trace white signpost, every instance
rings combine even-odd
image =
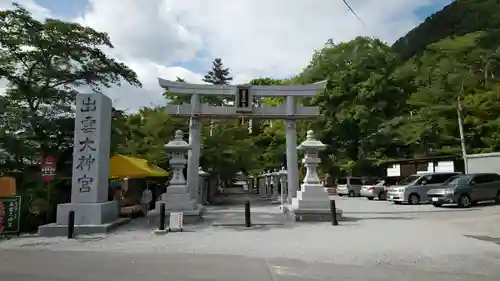
[[[183,231],[183,212],[172,212],[170,213],[169,224],[169,230],[170,232],[175,231]]]

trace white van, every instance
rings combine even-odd
[[[339,178],[337,181],[337,195],[340,196],[348,195],[350,197],[360,196],[361,192],[361,188],[364,183],[363,179],[359,177],[348,177],[346,178]]]

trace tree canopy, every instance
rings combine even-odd
[[[460,155],[460,141],[457,120],[458,100],[461,104],[468,152],[500,151],[499,117],[497,113],[500,108],[500,7],[496,0],[475,1],[455,1],[411,31],[391,46],[377,39],[358,37],[350,41],[337,44],[330,40],[315,52],[305,68],[290,79],[260,77],[247,82],[252,85],[280,85],[312,83],[327,79],[327,87],[313,99],[298,101],[304,104],[318,106],[322,113],[319,119],[298,122],[298,141],[303,141],[307,129],[313,129],[328,148],[323,154],[321,170],[335,177],[347,174],[364,176],[381,175],[380,164],[389,159],[410,158],[418,156]],[[0,75],[9,82],[7,91],[0,99],[3,116],[0,120],[0,132],[3,164],[2,169],[18,167],[27,159],[34,159],[56,147],[65,151],[66,159],[70,161],[72,138],[72,105],[75,93],[84,85],[100,92],[123,81],[140,87],[136,74],[123,64],[105,55],[101,49],[113,47],[107,35],[77,24],[48,19],[42,22],[36,20],[21,6],[13,10],[1,11],[0,16]],[[229,180],[240,170],[255,174],[280,167],[284,162],[286,137],[283,121],[253,120],[249,131],[249,120],[203,120],[201,166],[214,177]],[[137,112],[128,112],[113,119],[112,152],[145,158],[168,169],[168,156],[162,146],[171,139],[175,130],[188,131],[188,120],[170,116],[162,106],[143,108]],[[224,65],[221,58],[215,58],[201,82],[221,85],[232,83],[231,70]],[[189,104],[189,96],[176,96],[165,90],[165,103]],[[204,97],[202,102],[212,105],[232,106],[228,97]],[[277,106],[283,99],[254,99],[254,106]],[[186,82],[179,76],[178,82]]]

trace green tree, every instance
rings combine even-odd
[[[167,103],[177,105],[185,104],[189,104],[190,102],[190,96],[188,95],[184,95],[178,96],[180,95],[174,95],[167,90],[169,89],[166,89],[163,94],[164,98],[166,99]],[[183,79],[179,77],[177,77],[176,82],[186,83],[184,82],[187,82]]]
[[[404,60],[420,54],[431,44],[449,37],[460,36],[473,32],[496,29],[500,28],[500,3],[496,0],[459,0],[452,2],[440,11],[428,17],[426,20],[395,42],[392,47],[400,56]]]
[[[337,173],[338,168],[345,173],[364,174],[369,173],[374,161],[383,157],[397,146],[389,136],[385,126],[393,117],[400,115],[404,107],[406,96],[398,80],[392,74],[398,63],[395,55],[388,46],[378,40],[363,37],[359,37],[349,42],[336,45],[332,41],[328,41],[324,48],[314,54],[310,63],[296,79],[302,83],[311,83],[323,80],[328,80],[327,89],[323,92],[319,93],[314,102],[321,108],[322,118],[315,126],[323,142],[329,145],[325,155],[330,156],[335,155],[335,165],[327,169],[332,173]],[[386,144],[381,148],[380,143]]]
[[[500,149],[495,138],[497,117],[491,115],[487,109],[494,110],[499,106],[496,95],[498,79],[495,74],[499,73],[498,54],[498,45],[485,44],[484,39],[489,36],[489,32],[474,32],[463,36],[446,38],[428,46],[423,54],[412,59],[412,64],[414,68],[414,82],[416,89],[411,95],[407,102],[410,107],[410,114],[397,130],[401,138],[417,152],[424,154],[460,154],[460,142],[457,118],[457,99],[462,99],[465,118],[464,126],[469,152]]]
[[[233,79],[234,78],[230,75],[230,71],[229,68],[225,68],[224,66],[221,58],[215,58],[213,62],[212,63],[212,67],[204,77],[203,80],[204,82],[216,85],[225,85],[230,83]]]
[[[136,74],[125,65],[105,55],[102,48],[113,48],[108,35],[80,25],[53,19],[37,21],[26,9],[15,3],[15,9],[0,11],[0,77],[9,81],[5,95],[5,111],[8,121],[8,130],[3,129],[4,133],[15,134],[20,141],[27,145],[31,144],[36,153],[33,157],[40,157],[65,147],[69,149],[72,145],[72,108],[76,92],[87,86],[96,92],[125,81],[135,86],[141,86]]]
[[[168,156],[164,149],[164,145],[173,138],[175,130],[182,130],[187,132],[187,125],[185,121],[168,115],[163,107],[146,107],[141,109],[136,113],[130,114],[120,119],[114,128],[115,132],[114,137],[115,154],[119,154],[142,158],[153,164],[163,167],[168,167]]]
[[[233,78],[230,74],[229,68],[225,68],[221,58],[215,58],[212,63],[212,67],[204,77],[201,81],[215,85],[226,85],[230,83],[233,79]],[[213,105],[219,105],[217,106],[227,105],[234,101],[234,99],[229,97],[202,96],[202,102]]]

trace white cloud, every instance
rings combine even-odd
[[[360,35],[376,36],[391,43],[419,22],[413,13],[416,8],[444,0],[414,0],[410,1],[396,0],[350,0],[351,4],[368,27],[368,30],[355,18],[340,0],[209,0],[150,0],[146,1],[128,0],[89,0],[88,9],[78,21],[101,31],[108,32],[116,49],[111,53],[126,63],[136,71],[144,85],[144,89],[133,89],[127,86],[109,91],[114,99],[119,97],[118,106],[131,109],[151,103],[162,103],[161,90],[157,85],[156,76],[173,79],[179,76],[191,82],[200,81],[202,75],[195,72],[205,72],[210,66],[210,60],[220,56],[231,71],[236,83],[246,82],[253,77],[271,76],[279,78],[293,75],[300,71],[310,60],[313,50],[318,49],[331,37],[335,42],[345,41]],[[188,62],[195,59],[206,69],[187,69],[174,66],[180,62]]]

